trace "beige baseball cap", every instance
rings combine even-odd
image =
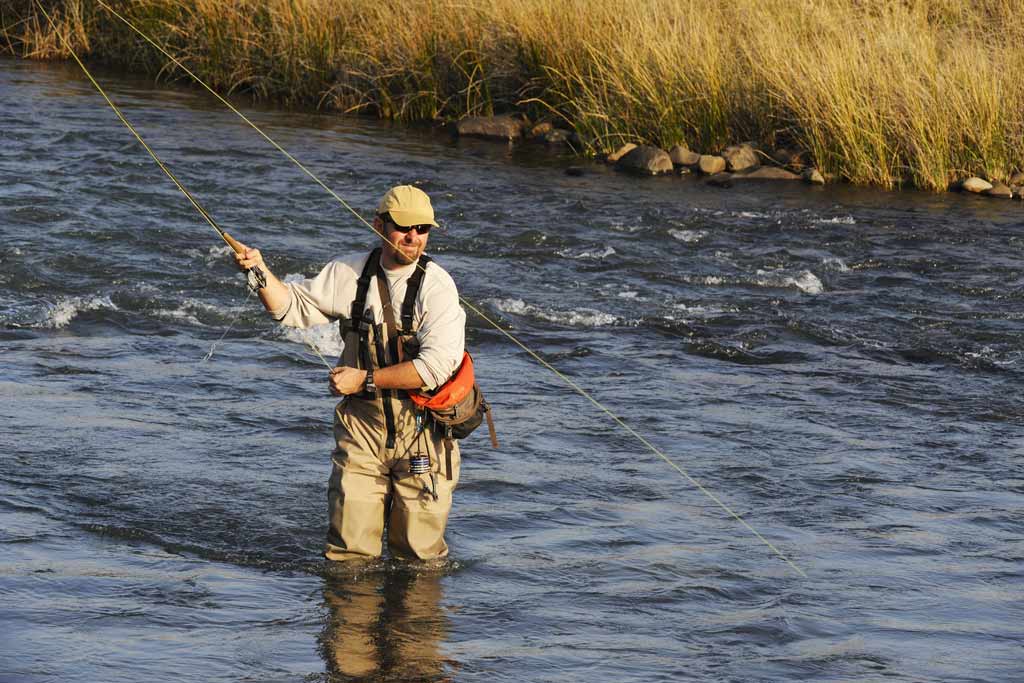
[[[376,209],[378,214],[388,213],[396,224],[404,227],[427,224],[437,227],[438,225],[434,220],[434,212],[428,195],[418,188],[408,185],[402,185],[391,188],[384,196]]]

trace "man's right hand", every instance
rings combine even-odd
[[[264,286],[258,290],[258,294],[265,307],[270,312],[287,306],[290,294],[286,286],[278,280],[265,264],[260,250],[238,243],[242,251],[235,252],[234,257],[239,269],[244,272],[257,267],[262,271],[266,281]]]
[[[234,254],[236,262],[240,269],[244,272],[258,266],[261,270],[266,271],[265,264],[261,253],[259,249],[251,248],[239,243],[243,250]]]

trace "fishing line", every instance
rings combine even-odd
[[[639,433],[587,391],[557,369],[479,309],[460,296],[461,303],[497,330],[541,365],[553,373],[651,451],[679,473],[685,479],[752,534],[802,577],[807,579],[807,574],[722,500],[695,479],[660,449]],[[379,231],[318,177],[227,100],[208,85],[174,56],[144,33],[131,22],[102,0],[97,0],[98,4],[111,13],[161,53],[226,106],[326,191],[361,222],[383,239],[387,240],[386,236]],[[75,55],[80,67],[85,68]],[[424,268],[417,262],[417,267]],[[200,209],[206,218],[206,213]]]
[[[222,343],[224,339],[245,311],[245,305],[256,292],[253,288],[247,287],[248,292],[242,304],[222,334],[212,345],[208,353],[202,358],[201,363],[207,363],[213,356],[217,347]],[[324,357],[320,351],[316,343],[304,335],[300,335],[310,348],[330,371],[332,367]]]
[[[51,26],[55,34],[97,90],[122,122],[129,130],[157,164],[206,221],[236,253],[242,251],[241,245],[217,224],[213,218],[194,196],[180,181],[145,141],[84,65],[62,33],[57,28],[53,20],[38,0],[34,1]],[[258,284],[266,285],[265,276],[257,266],[250,270]],[[315,346],[310,344],[314,351],[330,372],[333,368],[323,357]],[[213,355],[214,347],[226,336],[227,330],[213,346],[204,361]]]
[[[244,300],[236,313],[231,320],[221,336],[212,344],[208,353],[202,358],[201,363],[207,363],[213,356],[217,346],[221,343],[239,319],[245,310],[245,305],[255,292],[251,288],[247,288],[248,292]]]

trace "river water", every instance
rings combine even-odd
[[[383,560],[352,568],[322,562],[333,401],[309,339],[333,356],[341,347],[332,327],[302,334],[276,326],[246,291],[224,245],[151,161],[75,67],[0,60],[0,681],[765,681],[1007,681],[1024,679],[1024,353],[1024,208],[1016,203],[962,196],[760,184],[719,191],[690,178],[634,179],[588,164],[580,177],[564,174],[572,159],[545,150],[452,140],[446,134],[316,114],[246,107],[253,119],[365,215],[390,185],[414,181],[433,196],[443,227],[431,240],[431,252],[453,274],[463,296],[660,449],[682,474],[482,319],[469,314],[469,341],[504,444],[495,452],[481,433],[469,437],[449,530],[451,558],[438,567]],[[310,275],[335,255],[367,250],[375,238],[336,202],[208,95],[100,71],[101,80],[148,141],[226,229],[262,250],[279,276]],[[803,577],[707,495],[717,496],[804,573]]]

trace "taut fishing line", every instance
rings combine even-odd
[[[674,469],[691,484],[752,534],[802,577],[807,578],[807,574],[736,512],[712,492],[696,480],[662,451],[574,381],[565,375],[475,306],[460,296],[460,302],[525,352],[543,367],[549,370],[647,448]],[[360,221],[383,239],[388,239],[318,177],[241,112],[165,49],[102,0],[97,0],[98,4],[120,20],[226,106],[327,192]],[[35,0],[65,47],[114,110],[158,164],[207,220],[230,245],[234,246],[227,236],[150,149],[93,78],[41,5]],[[309,344],[329,368],[316,346]],[[418,262],[416,267],[423,268]]]

